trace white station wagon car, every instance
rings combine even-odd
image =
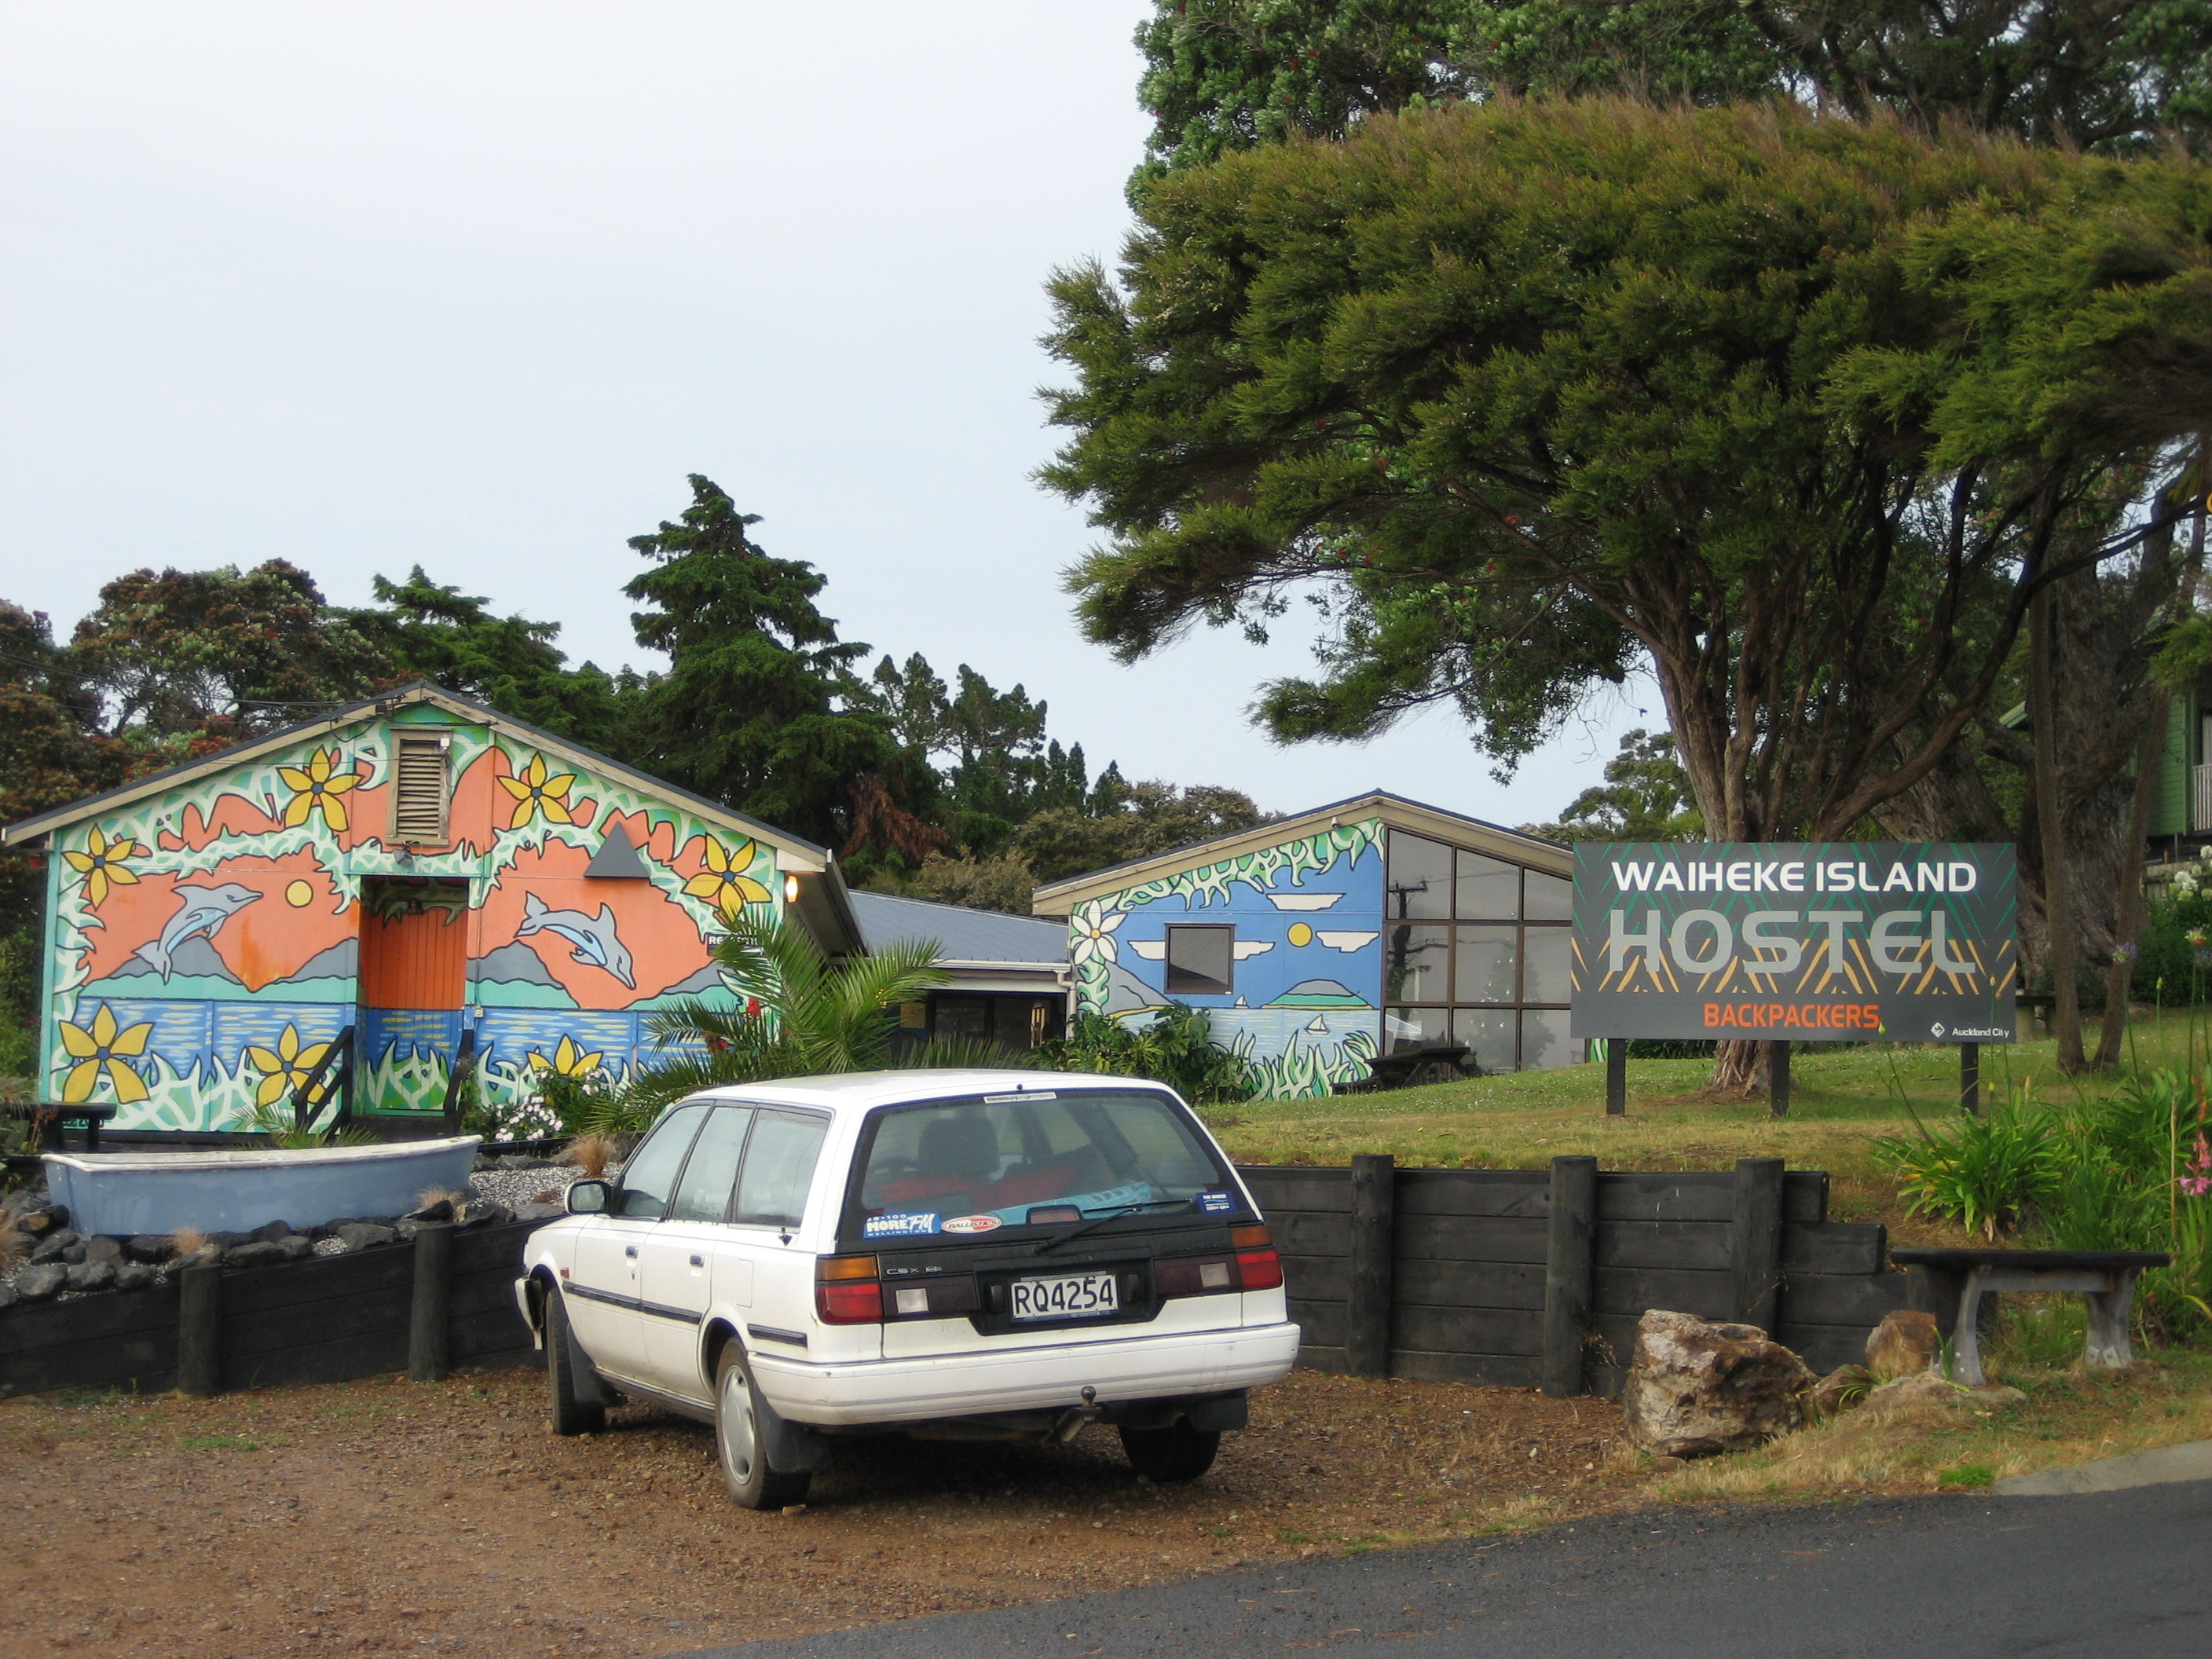
[[[622,1395],[714,1424],[723,1474],[739,1504],[758,1508],[798,1503],[838,1438],[899,1430],[923,1438],[1067,1440],[1089,1422],[1116,1425],[1133,1467],[1160,1481],[1193,1479],[1212,1464],[1221,1431],[1245,1426],[1247,1389],[1282,1379],[1297,1353],[1279,1259],[1253,1200],[1203,1126],[1171,1090],[1141,1079],[1037,1072],[920,1070],[732,1085],[670,1107],[634,1152],[617,1183],[580,1179],[568,1190],[569,1215],[531,1237],[517,1297],[547,1356],[553,1428],[563,1435],[592,1431]]]

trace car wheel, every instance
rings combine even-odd
[[[1221,1437],[1218,1431],[1196,1431],[1184,1420],[1170,1427],[1156,1429],[1121,1428],[1120,1432],[1127,1458],[1135,1472],[1156,1482],[1169,1483],[1191,1480],[1204,1474],[1215,1461]]]
[[[717,1364],[715,1393],[715,1435],[718,1462],[732,1494],[740,1506],[757,1510],[779,1509],[804,1501],[810,1485],[810,1474],[775,1471],[769,1468],[761,1423],[764,1403],[734,1340],[724,1347]]]
[[[551,1426],[556,1435],[570,1436],[601,1431],[605,1425],[605,1407],[583,1403],[577,1398],[575,1365],[563,1297],[556,1288],[548,1287],[544,1304],[544,1334]]]

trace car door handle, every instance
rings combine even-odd
[[[625,1246],[624,1254],[627,1258],[635,1259],[639,1255],[635,1245]]]
[[[689,1257],[689,1265],[694,1267],[703,1267],[703,1259],[702,1255],[693,1255]]]

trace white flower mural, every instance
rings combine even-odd
[[[1126,912],[1109,908],[1104,901],[1097,901],[1081,907],[1072,918],[1073,941],[1070,957],[1078,969],[1094,961],[1110,965],[1116,960],[1116,944],[1111,936],[1125,919]]]

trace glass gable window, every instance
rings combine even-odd
[[[1489,854],[1393,830],[1389,839],[1386,877],[1384,1045],[1387,1052],[1462,1043],[1485,1073],[1571,1064],[1582,1058],[1582,1046],[1567,1036],[1571,980],[1571,882]]]
[[[1170,925],[1166,928],[1165,991],[1172,994],[1230,994],[1233,985],[1234,927],[1217,925]]]

